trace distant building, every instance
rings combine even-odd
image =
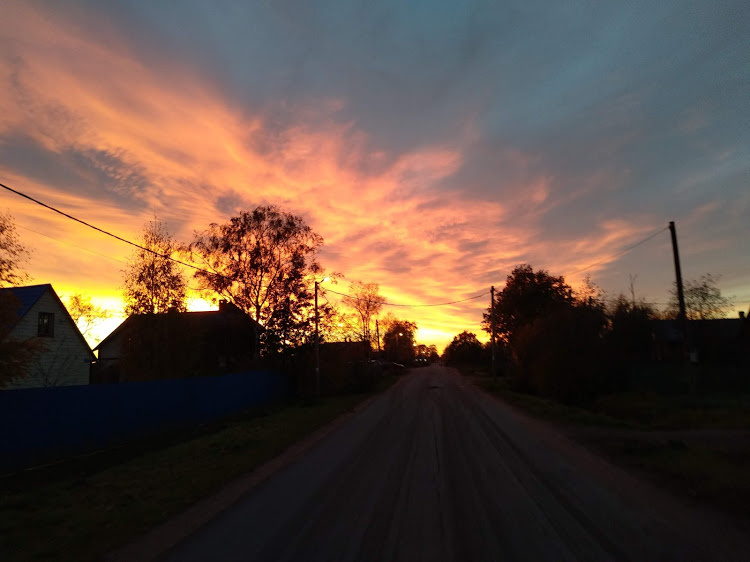
[[[740,313],[739,318],[699,320],[690,320],[686,322],[687,332],[687,343],[685,347],[681,324],[676,320],[651,320],[653,347],[653,359],[660,361],[681,361],[684,356],[684,350],[688,351],[690,360],[696,363],[739,363],[746,361],[749,347],[750,329],[744,313]]]
[[[40,345],[29,364],[26,375],[14,378],[6,385],[5,389],[13,389],[54,386],[85,385],[89,383],[91,363],[95,358],[89,346],[65,307],[50,284],[36,285],[0,289],[0,297],[18,306],[17,313],[11,316],[11,325],[4,328],[8,332],[3,342],[36,340]]]
[[[231,303],[221,301],[219,311],[191,312],[170,311],[166,313],[134,315],[129,317],[97,346],[98,358],[92,371],[92,383],[102,383],[183,378],[224,374],[242,371],[249,367],[255,355],[259,332],[263,329],[258,323]]]

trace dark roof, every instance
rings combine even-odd
[[[687,325],[689,336],[699,337],[710,337],[716,340],[727,341],[733,341],[739,339],[742,334],[743,326],[741,319],[737,318],[731,318],[728,319],[688,320]],[[676,343],[682,341],[682,329],[678,320],[651,320],[652,333],[655,341]]]
[[[157,326],[165,324],[175,319],[194,331],[209,330],[226,327],[228,322],[240,322],[252,325],[255,330],[262,331],[263,329],[256,321],[236,307],[225,310],[189,312],[173,312],[150,314],[136,314],[127,318],[94,348],[95,350],[119,335],[123,330],[132,328],[137,330],[145,324],[153,328],[155,321]]]
[[[19,319],[24,317],[32,307],[47,290],[51,290],[52,288],[51,284],[43,284],[39,285],[6,288],[0,289],[0,291],[9,291],[19,300],[21,305],[18,311],[18,315]]]

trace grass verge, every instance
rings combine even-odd
[[[597,411],[567,406],[551,400],[513,391],[505,380],[479,377],[473,380],[479,386],[532,416],[562,426],[569,436],[602,455],[615,464],[634,470],[674,494],[723,511],[733,516],[750,520],[750,451],[747,446],[747,438],[741,430],[750,428],[750,412],[747,396],[662,396],[650,394],[624,393],[604,397],[591,406]]]
[[[633,428],[638,426],[630,421],[613,417],[585,409],[568,406],[552,400],[512,390],[507,380],[499,378],[479,377],[474,379],[475,384],[492,394],[500,396],[507,402],[535,417],[554,423],[588,425],[596,426]]]
[[[228,481],[252,470],[278,455],[287,448],[356,406],[372,394],[362,394],[326,398],[314,403],[299,403],[264,411],[255,410],[222,423],[215,431],[135,456],[128,460],[93,472],[83,471],[30,486],[20,486],[10,478],[0,482],[0,559],[12,561],[43,560],[68,560],[83,561],[97,559],[184,510],[196,501],[216,491]],[[378,390],[382,390],[395,381],[388,377]]]

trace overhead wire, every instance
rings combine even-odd
[[[101,233],[122,242],[157,256],[209,275],[227,278],[227,277],[215,272],[211,272],[192,264],[174,258],[169,255],[160,253],[135,242],[131,241],[76,217],[45,203],[18,190],[12,188],[0,182],[1,187],[36,204]],[[441,303],[421,304],[408,304],[390,303],[386,302],[381,304],[386,306],[403,307],[434,307],[450,305],[477,299],[489,294],[489,290],[482,294],[464,299]],[[328,289],[329,292],[355,300],[363,300],[341,293]],[[95,251],[87,250],[95,254]],[[74,244],[69,245],[76,247]]]
[[[209,275],[221,277],[226,277],[215,272],[211,272],[193,264],[188,263],[175,258],[169,255],[161,253],[137,243],[124,238],[71,215],[15,189],[4,184],[0,183],[1,187],[34,203],[94,230],[127,244],[162,258]]]
[[[405,307],[413,308],[424,307],[434,307],[451,305],[477,299],[490,294],[490,291],[486,291],[479,295],[462,299],[447,302],[424,304],[408,304],[392,303],[385,301],[376,301],[368,299],[357,298],[347,294],[338,292],[325,287],[325,291],[330,292],[354,301],[372,303],[378,303],[384,306]]]
[[[18,224],[19,227],[34,233],[56,241],[63,244],[76,248],[83,251],[121,263],[127,265],[127,262],[119,259],[112,256],[100,253],[85,247],[79,246],[70,242],[61,239],[27,227],[23,225]]]
[[[0,187],[62,216],[124,243],[154,255],[208,275],[231,279],[226,276],[216,272],[209,271],[200,267],[161,253],[96,226],[22,192],[0,182]],[[371,301],[367,299],[363,299],[339,292],[329,288],[324,288],[324,290],[351,300],[362,302],[377,302],[385,306],[412,308],[421,308],[447,306],[475,300],[490,294],[489,290],[478,295],[470,297],[446,302],[422,304],[408,304],[377,301]],[[568,276],[576,274],[611,260],[649,241],[670,227],[667,226],[607,257],[601,260],[567,274]],[[125,263],[120,260],[56,238],[23,226],[18,225],[25,229],[102,257]]]
[[[623,249],[599,261],[582,268],[566,274],[568,276],[576,274],[607,262],[614,258],[619,256],[650,240],[670,228],[667,226],[650,235],[642,240]]]

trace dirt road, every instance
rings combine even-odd
[[[684,507],[593,456],[549,428],[526,420],[498,401],[472,387],[450,369],[434,366],[414,371],[298,459],[170,551],[167,560],[343,560],[457,560],[466,561],[505,560],[747,560],[750,540],[730,523]]]

